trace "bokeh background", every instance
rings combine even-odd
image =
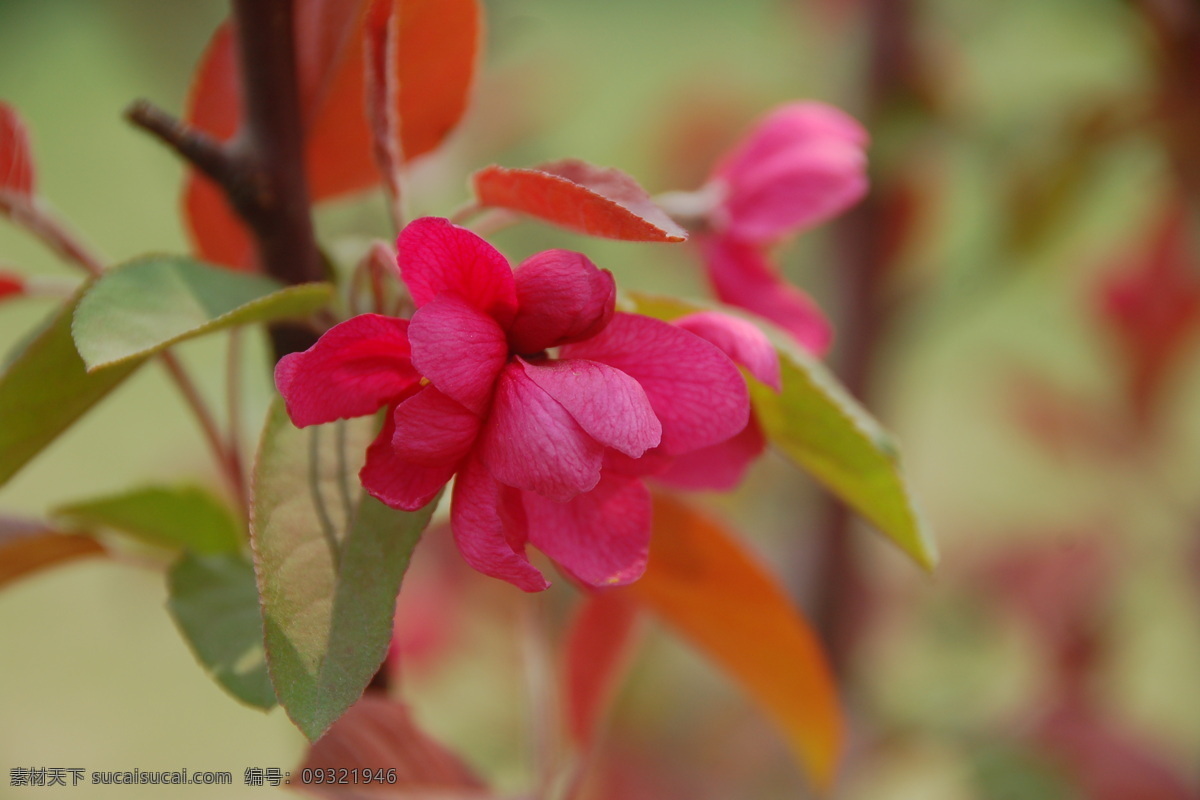
[[[446,214],[466,199],[466,175],[489,162],[520,166],[570,155],[628,171],[652,192],[699,187],[717,155],[767,109],[792,98],[824,99],[860,117],[872,132],[873,195],[847,219],[805,234],[778,252],[787,275],[822,302],[839,333],[830,361],[900,441],[908,476],[944,552],[941,568],[926,577],[880,537],[851,525],[836,556],[827,543],[839,517],[804,475],[769,457],[735,496],[702,498],[756,549],[821,627],[832,629],[853,736],[838,798],[940,800],[1185,798],[1200,792],[1200,500],[1200,341],[1200,193],[1186,178],[1186,119],[1200,101],[1163,100],[1177,57],[1169,34],[1200,23],[1194,3],[1108,0],[912,0],[707,0],[499,0],[488,3],[488,52],[472,110],[446,151],[416,166],[412,191],[415,212]],[[158,788],[11,789],[11,766],[231,770],[234,788],[182,787],[180,798],[283,797],[281,790],[240,786],[245,767],[294,767],[304,742],[279,709],[267,715],[237,705],[199,670],[166,613],[160,554],[139,551],[120,561],[82,561],[11,585],[0,597],[0,797],[56,794],[84,797],[175,796]],[[109,260],[187,248],[177,205],[182,169],[171,154],[120,119],[122,108],[139,96],[181,113],[193,67],[226,7],[220,0],[5,0],[0,3],[0,95],[29,122],[42,194]],[[410,606],[401,691],[421,722],[510,795],[529,790],[528,657],[517,636],[524,597],[466,574],[435,530],[418,551],[402,602]],[[804,795],[804,780],[765,720],[712,666],[664,632],[650,628],[618,700],[590,798],[790,798]],[[221,491],[199,434],[157,365],[142,371],[0,490],[1,513],[41,516],[57,505],[154,481],[198,481]],[[512,259],[557,245],[582,250],[629,288],[705,296],[699,263],[689,247],[592,241],[530,223],[494,237]],[[332,256],[351,264],[371,238],[389,236],[383,199],[370,195],[322,208],[318,228]],[[70,285],[75,273],[8,223],[0,224],[0,263]],[[270,394],[265,348],[256,340],[243,365],[247,428],[259,423]],[[0,305],[0,349],[10,350],[54,305],[45,297]],[[216,405],[221,405],[223,338],[178,348]],[[561,624],[572,591],[562,585],[536,601],[553,628]]]

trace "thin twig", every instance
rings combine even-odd
[[[520,637],[531,743],[532,766],[536,788],[533,794],[534,800],[546,800],[553,785],[554,747],[553,727],[551,721],[554,717],[547,688],[553,685],[547,651],[541,598],[529,598],[520,605]]]
[[[459,225],[465,225],[468,220],[484,211],[484,207],[480,205],[478,201],[474,200],[470,200],[452,211],[448,218],[450,222]]]
[[[491,209],[486,212],[467,227],[480,236],[485,236],[519,223],[521,218],[516,213],[503,209]]]
[[[0,214],[9,217],[15,224],[36,236],[74,265],[78,266],[91,275],[98,276],[103,272],[104,265],[65,225],[36,198],[31,198],[9,191],[0,190]]]
[[[247,171],[244,164],[239,163],[235,149],[212,136],[178,119],[144,99],[139,99],[129,106],[124,113],[127,120],[150,133],[170,147],[198,170],[222,186],[228,188],[243,179],[241,175]]]
[[[169,352],[162,352],[159,357],[195,417],[210,448],[233,490],[240,508],[246,508],[248,501],[246,494],[244,479],[241,473],[240,460],[227,451],[218,427],[213,416],[198,389],[176,356]]]

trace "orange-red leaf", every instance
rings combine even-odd
[[[229,206],[222,191],[210,180],[191,170],[186,180],[183,199],[184,218],[197,254],[204,260],[240,269],[253,269],[255,261],[254,245],[247,230]],[[204,54],[189,96],[187,118],[191,125],[221,140],[228,140],[235,135],[240,121],[241,95],[238,79],[238,67],[231,26],[225,22],[217,29]]]
[[[475,173],[473,180],[475,194],[482,205],[517,211],[584,234],[631,241],[680,242],[687,238],[686,232],[652,201],[643,188],[631,177],[617,169],[600,167],[578,160],[568,159],[525,169],[511,169],[493,165]]]
[[[14,110],[7,104],[0,102],[0,190],[9,191],[28,197],[34,192],[34,172],[27,131],[23,122]]]
[[[395,73],[402,154],[407,161],[436,149],[460,119],[467,108],[482,32],[482,13],[477,0],[397,0],[395,9],[398,19]]]
[[[630,652],[637,618],[637,605],[623,592],[601,590],[588,595],[573,621],[568,634],[565,652],[565,706],[569,733],[578,744],[585,747],[591,743],[606,708],[611,699]]]
[[[641,579],[623,590],[700,648],[743,686],[759,703],[784,732],[791,748],[818,787],[827,789],[833,781],[841,752],[844,726],[833,677],[817,637],[770,574],[764,570],[730,534],[707,517],[674,500],[656,496],[654,508],[654,535],[647,572]]]
[[[306,785],[306,790],[319,796],[344,800],[360,797],[391,798],[413,800],[419,797],[454,799],[491,797],[484,785],[456,755],[418,729],[403,704],[380,697],[365,695],[336,722],[323,737],[311,746],[303,764],[292,772],[297,776],[300,770],[381,770],[395,770],[395,781],[366,787]]]
[[[93,539],[85,536],[58,532],[41,523],[8,517],[0,517],[0,586],[37,571],[85,556],[105,555],[106,550]]]

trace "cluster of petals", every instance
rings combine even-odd
[[[398,240],[398,266],[416,307],[411,321],[367,313],[334,326],[309,350],[281,359],[274,376],[293,422],[300,427],[388,410],[381,432],[369,448],[360,477],[367,491],[392,507],[411,511],[429,503],[455,475],[450,523],[457,546],[472,567],[532,592],[549,584],[525,554],[527,543],[542,551],[575,579],[594,586],[632,582],[645,570],[650,534],[650,498],[641,478],[656,473],[683,486],[696,483],[680,457],[694,453],[701,462],[724,449],[742,453],[739,471],[763,446],[750,421],[747,385],[734,360],[778,386],[778,364],[761,334],[749,324],[720,315],[697,315],[673,324],[639,315],[616,312],[614,279],[579,253],[556,249],[531,256],[514,270],[500,253],[474,233],[438,218],[422,218],[405,227]],[[728,465],[708,482],[729,482]]]
[[[858,202],[867,193],[866,158],[867,133],[857,121],[836,108],[817,102],[794,102],[779,107],[764,117],[718,162],[702,194],[710,199],[707,216],[709,232],[698,237],[714,292],[723,302],[742,307],[778,324],[811,352],[822,355],[833,337],[829,324],[813,300],[779,275],[765,251],[782,239],[825,222]]]

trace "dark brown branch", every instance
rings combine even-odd
[[[296,68],[291,0],[233,0],[237,44],[243,71],[245,148],[262,175],[255,211],[247,218],[256,236],[262,263],[267,273],[289,284],[323,280],[325,275],[313,231],[304,162],[304,143]]]
[[[234,141],[221,143],[141,100],[126,112],[131,121],[159,138],[222,188],[233,207],[252,230],[263,271],[285,283],[294,284],[324,280],[326,276],[312,226],[304,160],[304,138],[297,80],[292,0],[232,0],[233,22],[241,68],[243,125]],[[308,347],[316,338],[317,330],[292,323],[271,326],[271,334],[276,358]]]
[[[176,118],[144,99],[136,101],[127,108],[124,115],[131,123],[147,131],[166,144],[198,170],[223,187],[228,191],[237,180],[236,172],[244,169],[233,155],[232,148],[206,133]]]

